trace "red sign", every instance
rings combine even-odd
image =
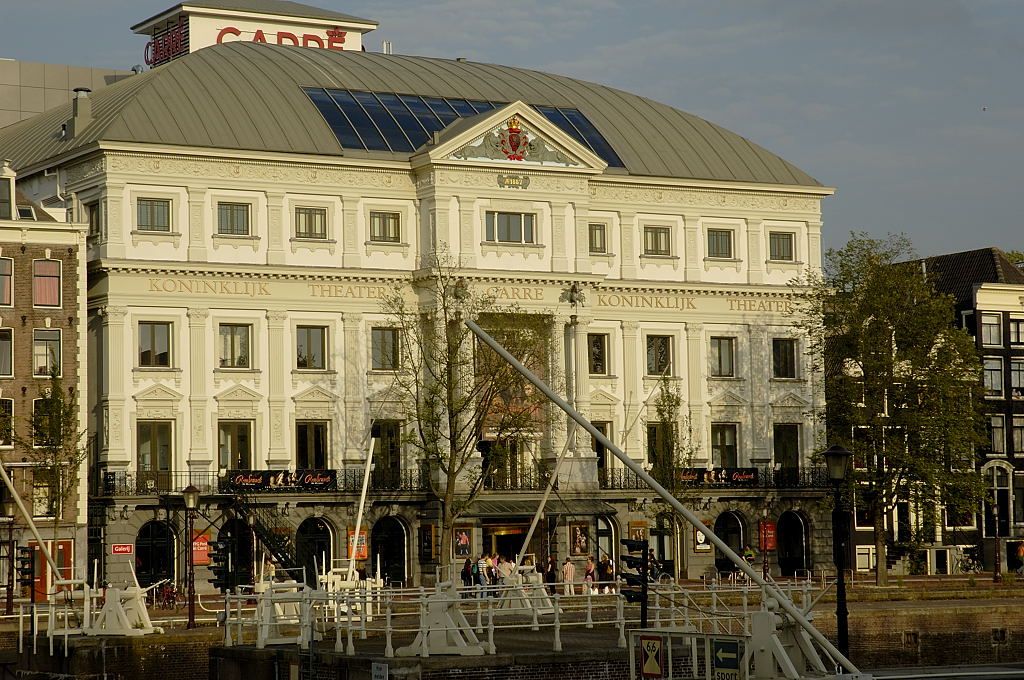
[[[261,43],[275,42],[279,45],[288,45],[324,48],[334,50],[343,50],[347,32],[336,29],[326,30],[326,38],[315,34],[306,33],[299,36],[293,33],[285,31],[269,32],[270,40],[264,29],[256,29],[250,41]],[[233,26],[225,26],[217,34],[216,43],[221,45],[228,37],[240,38],[242,34],[241,30]]]
[[[163,34],[155,36],[145,47],[144,58],[147,65],[159,65],[185,53],[187,48],[186,43],[187,32],[185,23],[179,20],[178,24]]]
[[[776,526],[775,522],[767,520],[763,520],[759,522],[759,546],[761,551],[775,551],[777,546],[776,535]]]
[[[368,559],[369,555],[367,541],[367,533],[365,529],[360,529],[358,543],[355,542],[355,532],[353,528],[348,528],[348,552],[345,557],[353,553],[353,547],[355,547],[353,558],[357,560],[363,560]]]
[[[193,562],[196,566],[210,565],[209,550],[209,543],[210,537],[208,533],[203,533],[193,532],[192,548]]]
[[[130,555],[134,553],[134,544],[112,544],[111,549],[111,555]]]

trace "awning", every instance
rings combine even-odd
[[[539,500],[493,499],[476,499],[463,514],[463,517],[497,518],[522,517],[531,517],[535,514],[540,502]],[[546,505],[544,514],[551,516],[555,515],[572,516],[614,515],[618,512],[615,507],[602,501],[591,499],[572,499],[566,500],[550,499]]]

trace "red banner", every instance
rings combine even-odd
[[[346,557],[352,553],[353,544],[355,544],[354,560],[363,560],[368,559],[369,555],[367,540],[367,532],[363,529],[360,530],[358,543],[355,542],[355,531],[351,527],[348,531],[348,551]]]
[[[208,533],[203,533],[193,532],[192,548],[193,562],[195,566],[205,566],[210,564],[209,551],[209,543],[210,537]]]
[[[775,522],[767,520],[763,520],[759,522],[759,545],[761,551],[775,551],[777,546],[776,535],[776,526]]]

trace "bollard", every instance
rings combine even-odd
[[[386,638],[385,655],[386,658],[394,658],[394,650],[392,642],[392,599],[388,596],[386,604],[386,627],[385,634]]]
[[[621,650],[627,648],[625,633],[625,622],[623,602],[623,598],[619,595],[616,600],[616,608],[617,622],[619,631],[618,646]]]
[[[553,652],[562,652],[562,647],[560,635],[560,612],[559,597],[556,593],[553,598],[554,614],[554,620],[553,624],[554,628]]]

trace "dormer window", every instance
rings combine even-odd
[[[11,179],[4,177],[0,177],[0,219],[5,220],[9,220],[13,219],[13,211],[14,183]]]
[[[17,206],[17,210],[18,218],[24,220],[36,220],[36,217],[34,209],[32,206]]]

